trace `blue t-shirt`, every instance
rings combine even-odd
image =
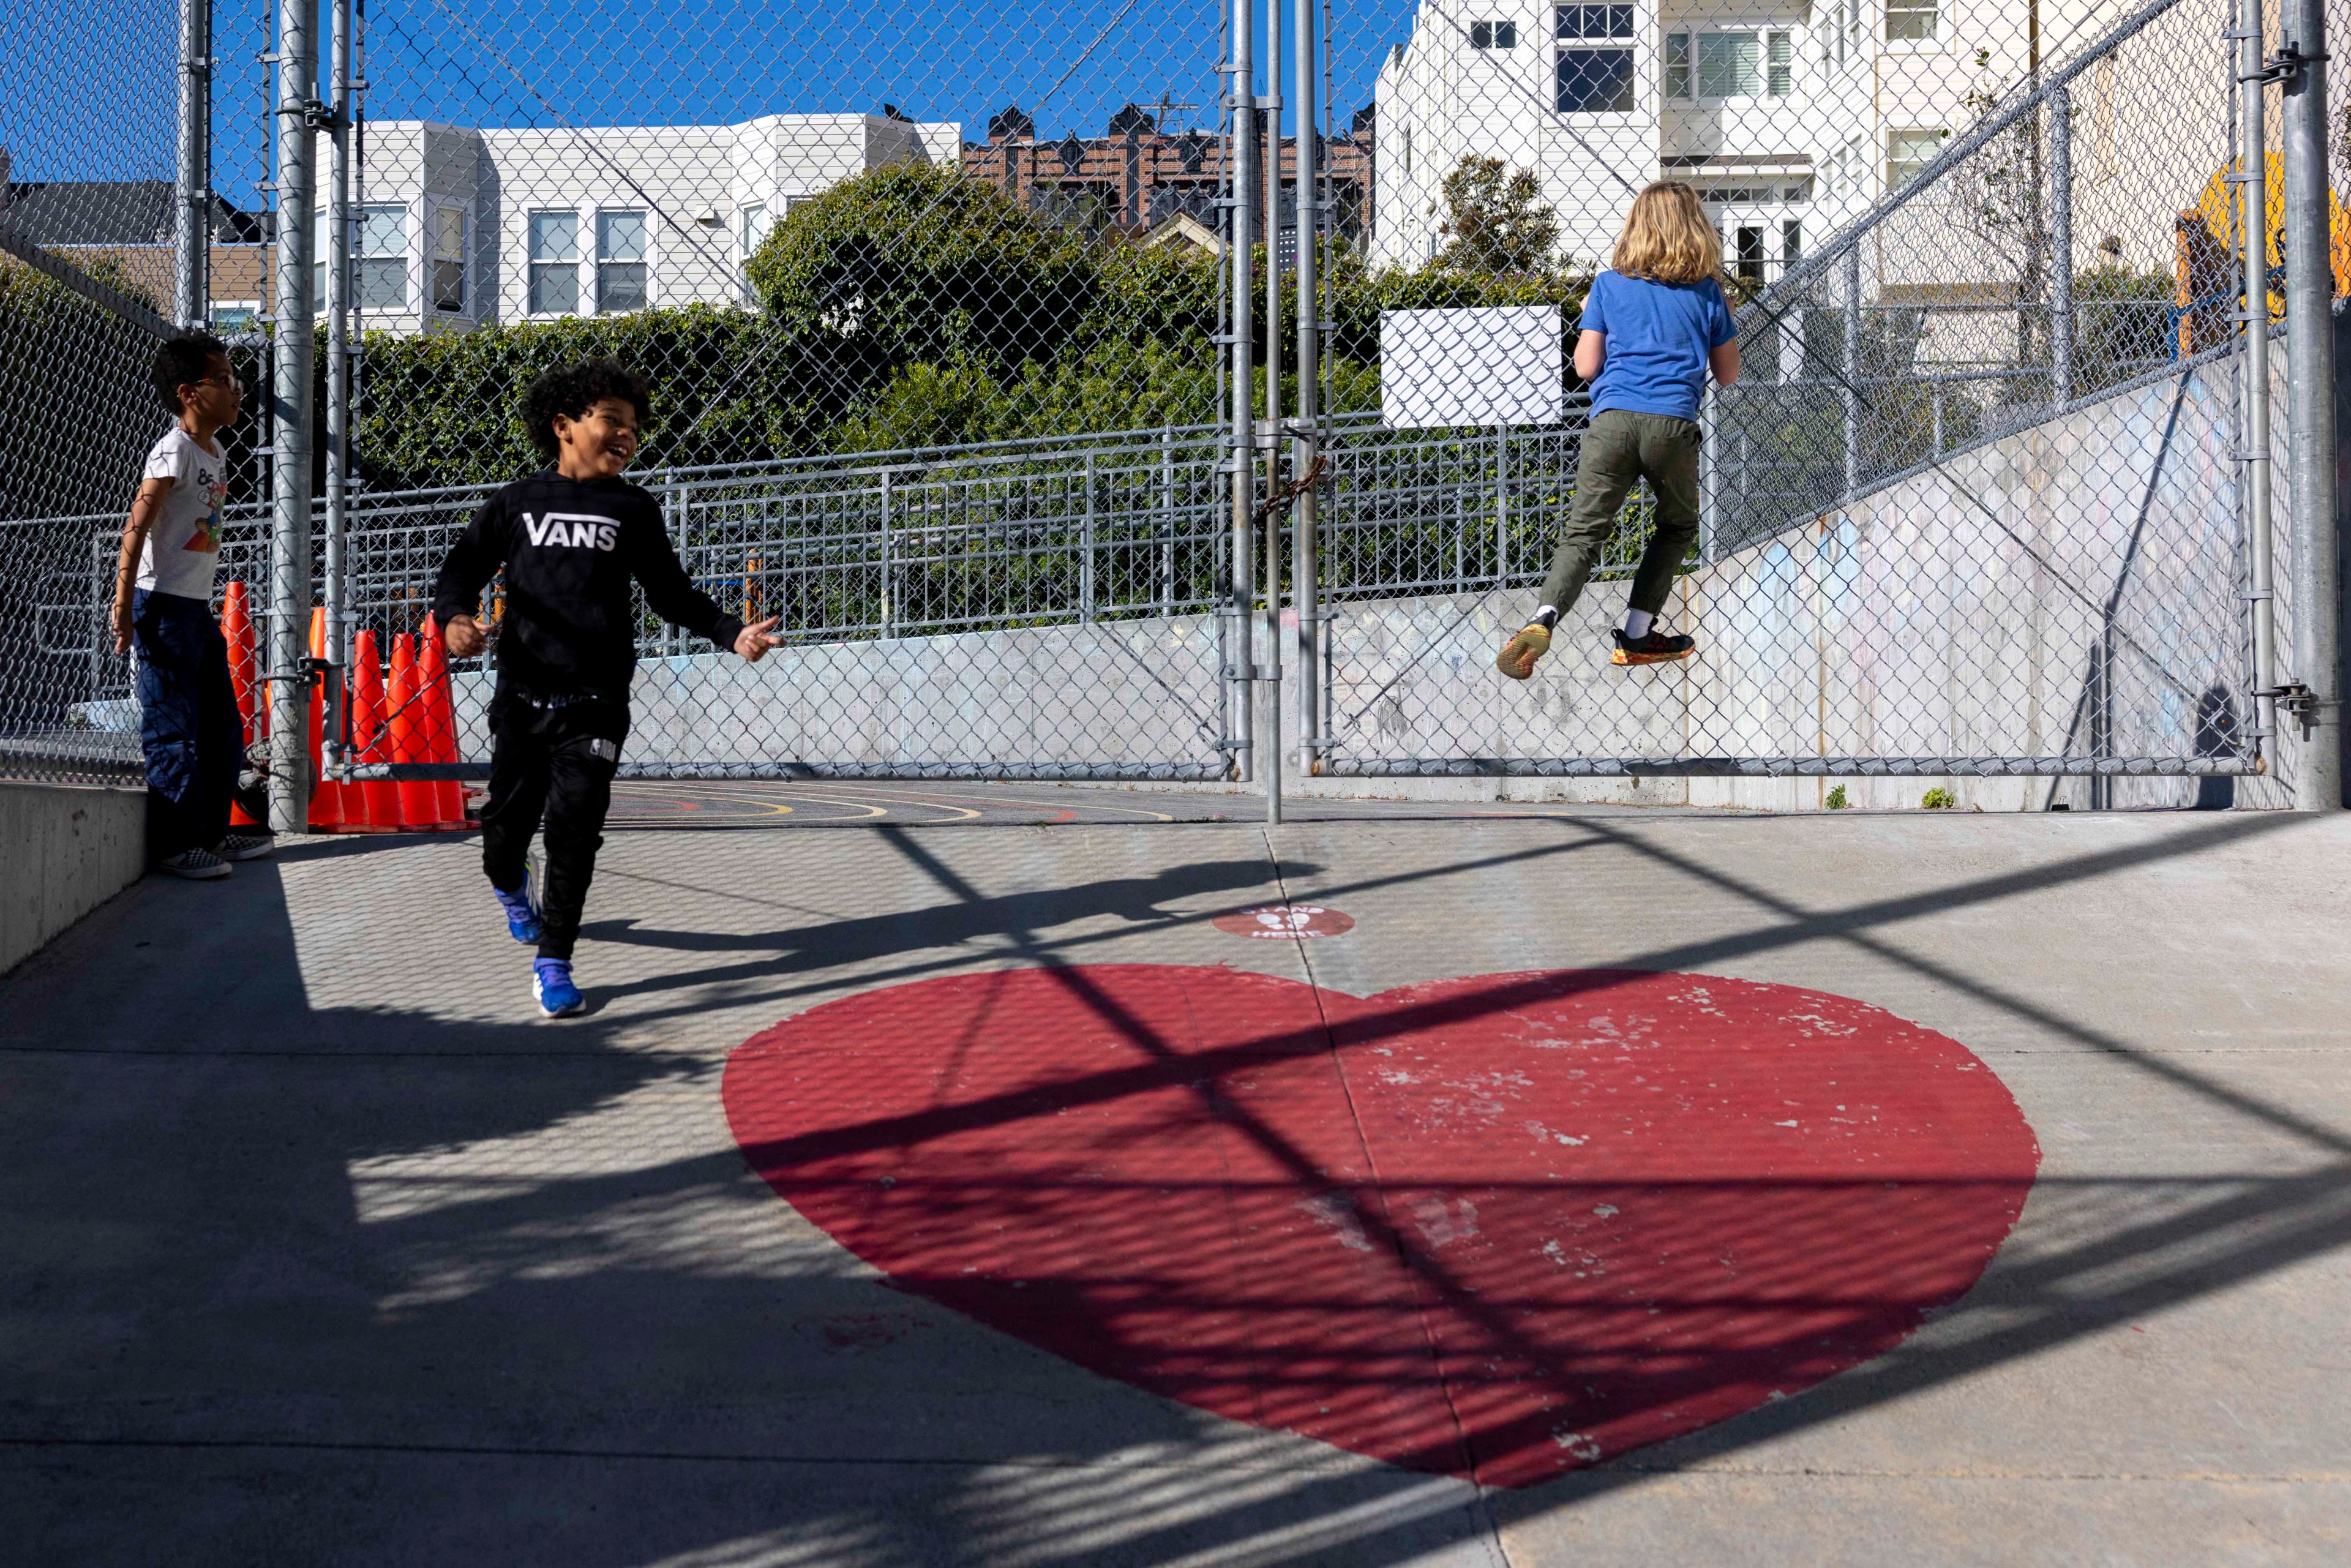
[[[1579,329],[1606,334],[1603,370],[1592,387],[1592,413],[1615,409],[1696,420],[1708,369],[1708,351],[1734,340],[1735,327],[1722,289],[1712,278],[1694,284],[1671,284],[1628,277],[1612,270],[1600,272],[1590,289]]]

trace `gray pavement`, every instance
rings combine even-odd
[[[306,841],[216,886],[141,882],[0,985],[0,1557],[25,1563],[742,1564],[2337,1563],[2351,1558],[2351,821],[2249,815],[1725,817],[1342,803],[1285,828],[1155,817],[1255,814],[1247,798],[799,787],[648,787],[627,797],[601,862],[580,958],[589,1017],[540,1021],[463,838]],[[1009,967],[1105,963],[1228,967],[1362,996],[1419,981],[1538,968],[1652,967],[1802,986],[1861,999],[1958,1040],[1997,1071],[2036,1133],[2043,1162],[2022,1220],[1975,1289],[1893,1352],[1781,1402],[1534,1487],[1483,1490],[1229,1420],[1103,1377],[886,1283],[748,1171],[719,1101],[726,1053],[778,1019],[879,986]],[[1282,898],[1345,910],[1354,929],[1311,942],[1240,940],[1208,917]],[[757,831],[832,816],[844,831]]]

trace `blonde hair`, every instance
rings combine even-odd
[[[1612,255],[1611,267],[1625,277],[1664,283],[1692,283],[1722,277],[1720,235],[1707,218],[1695,188],[1681,181],[1661,181],[1646,186],[1635,199]]]

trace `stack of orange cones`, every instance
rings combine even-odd
[[[308,748],[314,786],[309,803],[308,823],[311,831],[340,831],[347,826],[343,805],[344,785],[325,776],[322,769],[323,685],[312,685],[308,708]],[[309,632],[309,653],[314,660],[325,657],[325,613],[323,609],[314,609]]]
[[[379,765],[392,762],[389,737],[384,725],[384,674],[377,640],[373,631],[360,631],[355,639],[354,663],[350,684],[352,720],[352,745],[361,765]],[[359,785],[367,824],[377,831],[397,830],[402,824],[398,785],[391,779],[368,779]]]
[[[257,642],[252,621],[247,586],[240,580],[232,580],[225,586],[222,617],[222,626],[236,703],[240,713],[242,744],[249,748],[266,730],[266,705],[260,700],[257,675]],[[241,808],[232,804],[231,825],[242,828],[263,827]]]
[[[397,633],[393,638],[389,694],[390,713],[388,726],[391,758],[396,765],[428,762],[424,746],[425,731],[416,649],[416,638],[410,633]],[[405,829],[437,825],[437,791],[433,781],[404,778],[396,784],[400,821]]]
[[[442,633],[434,616],[426,615],[419,636],[418,666],[425,727],[425,762],[449,764],[458,763],[453,694]],[[434,781],[437,825],[456,828],[465,827],[463,786],[457,779],[451,779]]]

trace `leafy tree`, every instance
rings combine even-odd
[[[1540,183],[1532,171],[1511,168],[1499,158],[1473,154],[1463,159],[1439,186],[1447,214],[1440,229],[1447,242],[1435,261],[1437,267],[1489,274],[1541,272],[1550,268],[1559,235],[1559,223],[1552,208],[1539,200]]]
[[[857,385],[884,379],[912,361],[970,361],[995,372],[1052,353],[1092,305],[1098,267],[1097,247],[1079,234],[1052,225],[992,184],[936,165],[892,164],[842,183],[778,223],[747,266],[747,278],[780,329],[809,343],[815,365]]]

